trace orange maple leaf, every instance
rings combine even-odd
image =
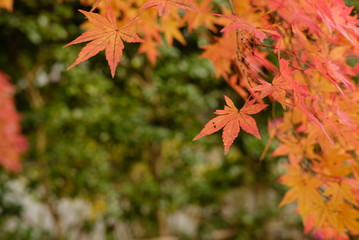
[[[207,58],[212,62],[215,69],[216,77],[218,78],[222,75],[227,80],[231,72],[231,64],[235,58],[235,54],[233,54],[236,50],[236,38],[234,32],[226,32],[220,38],[216,38],[216,40],[214,43],[207,45],[203,47],[204,51],[200,56],[200,58]],[[220,51],[217,50],[220,49]]]
[[[122,55],[122,51],[124,47],[123,40],[127,42],[143,42],[143,40],[134,32],[130,30],[127,26],[119,28],[117,25],[116,18],[110,8],[108,8],[106,17],[96,13],[79,10],[82,13],[87,17],[90,22],[96,29],[87,31],[77,38],[65,46],[65,47],[76,44],[90,41],[81,51],[78,56],[75,62],[69,67],[66,69],[70,69],[78,64],[94,56],[100,52],[100,51],[105,50],[106,58],[110,67],[112,77],[114,77],[116,68],[119,62]]]
[[[263,110],[268,104],[254,104],[255,100],[247,101],[243,107],[239,111],[235,106],[232,100],[226,96],[224,96],[227,106],[225,106],[223,110],[216,110],[215,114],[220,115],[214,118],[207,123],[202,130],[193,140],[194,141],[198,139],[218,131],[224,127],[222,136],[224,145],[225,153],[226,154],[240,131],[240,128],[253,135],[260,139],[261,139],[256,123],[256,121],[248,114],[255,114]]]
[[[212,0],[204,0],[200,2],[199,2],[197,7],[198,11],[199,12],[192,11],[188,12],[184,17],[184,21],[188,23],[188,31],[191,32],[195,29],[202,25],[207,27],[207,28],[213,32],[217,32],[217,28],[216,28],[215,24],[219,24],[218,18],[217,18],[212,14],[211,3],[212,5]]]
[[[92,10],[91,8],[90,12],[93,12],[100,4],[103,0],[97,0],[93,5]],[[105,0],[106,2],[105,1],[106,6],[108,6],[110,1],[109,0]]]
[[[0,0],[0,8],[4,8],[8,10],[8,11],[12,11],[13,9],[13,0]]]
[[[255,91],[259,91],[261,94],[261,98],[263,98],[269,95],[281,104],[284,110],[286,109],[286,101],[285,103],[286,92],[291,89],[291,88],[286,80],[281,76],[276,76],[272,82],[272,83],[267,82],[263,80],[259,80],[261,84],[256,86],[251,90]]]
[[[147,57],[149,61],[153,67],[156,63],[156,60],[157,58],[160,54],[159,50],[157,48],[158,44],[159,45],[156,41],[151,38],[147,38],[149,39],[145,39],[145,40],[141,45],[138,51],[139,53],[143,53],[147,54]]]
[[[190,10],[197,10],[197,8],[193,0],[149,0],[139,9],[141,10],[151,8],[157,6],[158,10],[159,16],[165,16],[169,14],[171,10],[171,7],[180,8]]]

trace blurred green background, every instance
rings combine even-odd
[[[278,204],[285,190],[276,180],[283,170],[276,159],[266,158],[262,163],[258,160],[268,139],[266,128],[270,110],[256,116],[264,142],[242,131],[228,154],[224,157],[220,134],[215,134],[195,142],[191,142],[207,121],[213,117],[213,111],[224,106],[223,95],[228,95],[240,105],[240,98],[222,81],[216,80],[211,63],[205,59],[199,59],[198,43],[204,40],[194,33],[186,34],[188,46],[177,45],[160,49],[162,54],[155,68],[151,66],[145,56],[136,53],[138,45],[127,45],[115,78],[111,78],[103,53],[68,71],[65,70],[75,59],[82,46],[62,47],[81,34],[80,24],[85,20],[77,9],[89,9],[76,1],[69,1],[61,4],[54,0],[17,0],[13,12],[0,9],[0,69],[10,75],[17,90],[16,99],[17,107],[22,116],[23,133],[28,137],[29,148],[22,161],[23,171],[17,175],[0,169],[0,240],[83,240],[110,240],[114,239],[127,240],[185,240],[196,239],[201,240],[304,239],[299,219],[293,212],[294,206],[279,209]]]

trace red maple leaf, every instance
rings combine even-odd
[[[27,148],[27,142],[24,136],[21,134],[20,117],[16,110],[13,97],[15,91],[14,87],[10,84],[10,80],[7,75],[0,71],[0,140],[0,164],[7,169],[13,171],[17,172],[21,170],[21,165],[20,161],[21,155]]]
[[[122,51],[124,47],[123,41],[130,42],[143,42],[143,40],[134,32],[130,30],[127,26],[119,28],[117,25],[116,18],[112,12],[111,8],[108,8],[106,17],[96,13],[79,10],[82,13],[87,17],[90,22],[96,29],[87,31],[77,38],[65,46],[65,47],[76,44],[90,41],[81,51],[78,56],[76,60],[68,69],[72,68],[78,64],[94,56],[100,52],[100,51],[105,50],[106,58],[110,67],[112,77],[114,77],[116,68],[119,62],[122,55]]]
[[[225,106],[223,110],[216,110],[215,114],[220,115],[214,118],[207,123],[202,130],[193,140],[194,141],[198,139],[218,131],[223,128],[223,135],[222,135],[225,152],[226,154],[233,142],[240,132],[240,128],[249,133],[261,139],[255,120],[249,115],[258,113],[264,109],[268,104],[254,104],[255,100],[247,101],[243,107],[239,111],[235,106],[232,100],[226,96],[224,96],[227,106]]]
[[[165,16],[169,14],[171,9],[171,7],[180,8],[190,10],[197,10],[197,8],[193,0],[149,0],[139,9],[141,10],[151,8],[157,6],[158,10],[159,16]]]

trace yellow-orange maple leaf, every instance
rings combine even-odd
[[[298,205],[299,213],[303,216],[309,213],[314,204],[322,202],[322,198],[317,189],[322,183],[317,179],[312,177],[308,174],[302,172],[299,167],[294,167],[288,166],[289,173],[285,175],[281,178],[281,182],[286,185],[292,187],[285,195],[281,202],[278,206],[283,206],[296,200],[298,201]]]
[[[0,8],[4,8],[8,10],[8,11],[12,11],[13,9],[13,0],[0,0]]]
[[[344,233],[348,230],[355,234],[359,234],[359,222],[356,220],[359,219],[359,211],[351,207],[347,204],[343,203],[343,204],[339,205],[336,210],[337,214],[336,215],[336,228],[340,233]]]
[[[351,189],[351,186],[347,183],[343,181],[338,183],[334,182],[328,184],[328,187],[323,194],[332,196],[332,197],[331,201],[335,204],[342,204],[346,200],[350,202],[355,205],[357,205],[357,203],[355,199],[355,197]]]
[[[319,202],[317,202],[313,208],[312,208],[310,213],[305,219],[309,218],[313,218],[313,222],[311,223],[307,222],[306,220],[304,221],[306,229],[307,228],[312,228],[319,229],[325,226],[330,225],[328,226],[333,226],[337,225],[336,218],[335,206],[330,202],[327,203],[323,201]]]
[[[106,17],[96,13],[84,11],[80,10],[88,19],[92,25],[94,25],[95,29],[84,33],[80,36],[65,46],[66,47],[71,45],[90,41],[81,51],[75,61],[68,69],[72,68],[78,64],[94,56],[100,52],[100,51],[105,50],[106,58],[110,67],[112,77],[114,77],[116,68],[119,62],[122,55],[122,51],[124,47],[123,40],[127,42],[141,42],[143,41],[136,33],[132,31],[126,26],[121,28],[118,28],[116,18],[110,8],[108,8]]]
[[[186,42],[179,28],[183,26],[183,24],[175,19],[168,18],[164,20],[161,26],[161,30],[164,34],[165,39],[168,45],[171,46],[173,45],[173,39],[175,39],[181,43],[182,45],[186,45]]]

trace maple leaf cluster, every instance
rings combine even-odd
[[[207,0],[196,2],[192,0],[106,0],[84,1],[93,5],[91,12],[81,11],[92,25],[86,25],[88,31],[67,45],[89,42],[81,51],[71,68],[104,50],[113,77],[124,48],[123,41],[140,44],[138,51],[146,55],[153,66],[160,55],[157,47],[167,45],[171,46],[175,40],[185,46],[184,27],[189,32],[195,31],[207,38],[209,43],[200,47],[204,50],[200,57],[209,59],[213,64],[217,78],[223,78],[238,94],[245,102],[244,106],[237,108],[231,99],[225,95],[226,105],[223,110],[215,110],[216,117],[209,121],[194,139],[195,140],[223,129],[222,138],[226,154],[242,129],[260,139],[260,135],[255,119],[251,116],[264,110],[267,106],[264,101],[270,101],[284,109],[283,116],[273,115],[268,128],[270,137],[278,139],[279,145],[271,156],[285,156],[287,172],[281,179],[282,184],[291,187],[281,202],[280,207],[296,200],[298,212],[302,217],[306,232],[311,232],[320,239],[349,239],[349,235],[359,235],[359,158],[359,85],[352,79],[359,74],[359,64],[349,65],[346,59],[353,58],[359,59],[359,20],[352,7],[347,7],[342,0],[301,0],[283,1],[261,0],[233,0],[226,4],[219,4],[215,1]],[[98,7],[99,13],[93,12]]]
[[[14,89],[10,83],[9,83],[9,77],[0,71],[0,140],[0,164],[5,168],[12,171],[21,171],[20,156],[26,149],[27,145],[26,140],[20,132],[20,117],[15,108],[13,97]]]

